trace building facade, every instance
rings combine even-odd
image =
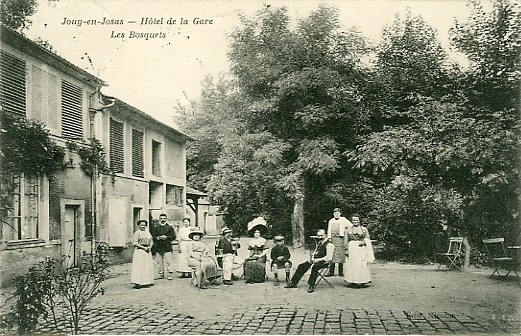
[[[189,137],[119,100],[104,97],[101,92],[106,83],[16,32],[1,25],[0,61],[0,103],[3,112],[43,123],[50,132],[52,140],[65,149],[68,168],[52,177],[30,178],[20,174],[13,196],[13,208],[2,221],[0,255],[0,276],[3,284],[45,257],[69,256],[71,263],[79,259],[83,250],[88,252],[99,242],[107,242],[112,248],[113,256],[130,262],[131,239],[138,219],[156,221],[160,213],[168,213],[171,224],[179,224],[186,211],[185,147]],[[90,176],[80,168],[81,159],[76,149],[88,146],[90,137],[99,139],[106,153],[110,173]]]

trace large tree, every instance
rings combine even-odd
[[[442,227],[467,236],[476,247],[487,236],[503,236],[513,239],[518,235],[519,177],[518,161],[519,145],[519,117],[515,107],[515,89],[519,90],[519,15],[508,1],[495,2],[493,11],[485,12],[477,3],[473,3],[474,10],[468,21],[456,24],[452,31],[454,44],[469,57],[472,65],[465,70],[449,66],[437,53],[438,45],[431,29],[424,24],[408,24],[410,17],[403,22],[394,21],[398,28],[387,29],[380,50],[395,50],[395,52],[379,52],[376,71],[387,87],[379,101],[395,118],[382,122],[382,129],[371,133],[356,150],[348,153],[355,166],[370,177],[377,187],[373,200],[374,208],[371,215],[377,232],[394,248],[399,256],[432,256],[437,235],[443,235]],[[409,61],[400,55],[415,56]],[[407,26],[416,31],[407,33]]]
[[[337,9],[321,6],[307,17],[299,21],[295,29],[291,29],[287,9],[265,6],[252,20],[241,16],[241,25],[234,31],[229,55],[232,65],[232,71],[238,81],[238,85],[251,102],[246,122],[251,130],[267,132],[288,146],[283,156],[284,172],[276,186],[293,201],[292,230],[294,246],[303,245],[305,237],[304,206],[307,194],[306,186],[313,182],[314,178],[335,172],[340,166],[340,152],[347,147],[353,146],[356,133],[364,118],[364,106],[361,102],[360,85],[364,78],[359,62],[367,48],[364,39],[354,30],[342,31],[339,23]]]

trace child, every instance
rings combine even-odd
[[[276,245],[272,248],[271,253],[272,265],[272,269],[274,273],[275,281],[274,285],[277,286],[279,285],[278,272],[278,267],[284,267],[286,274],[286,282],[290,282],[290,271],[292,264],[290,260],[290,252],[288,248],[284,244],[284,237],[279,235],[274,237],[274,241]]]

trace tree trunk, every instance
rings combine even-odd
[[[464,268],[467,269],[469,267],[470,263],[470,255],[471,247],[468,241],[468,236],[464,236],[463,239],[463,244],[465,248],[464,264]]]
[[[305,242],[304,233],[304,194],[304,182],[301,178],[300,185],[300,192],[295,196],[295,200],[292,217],[292,224],[293,244],[293,248],[297,248],[303,246]]]

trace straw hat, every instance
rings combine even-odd
[[[202,237],[204,234],[205,233],[198,228],[196,228],[190,232],[188,236],[189,236],[190,239],[193,239],[193,236],[196,235],[200,235]]]
[[[222,227],[221,234],[221,235],[225,235],[226,233],[233,232],[230,228],[226,227],[224,227],[223,229]]]

